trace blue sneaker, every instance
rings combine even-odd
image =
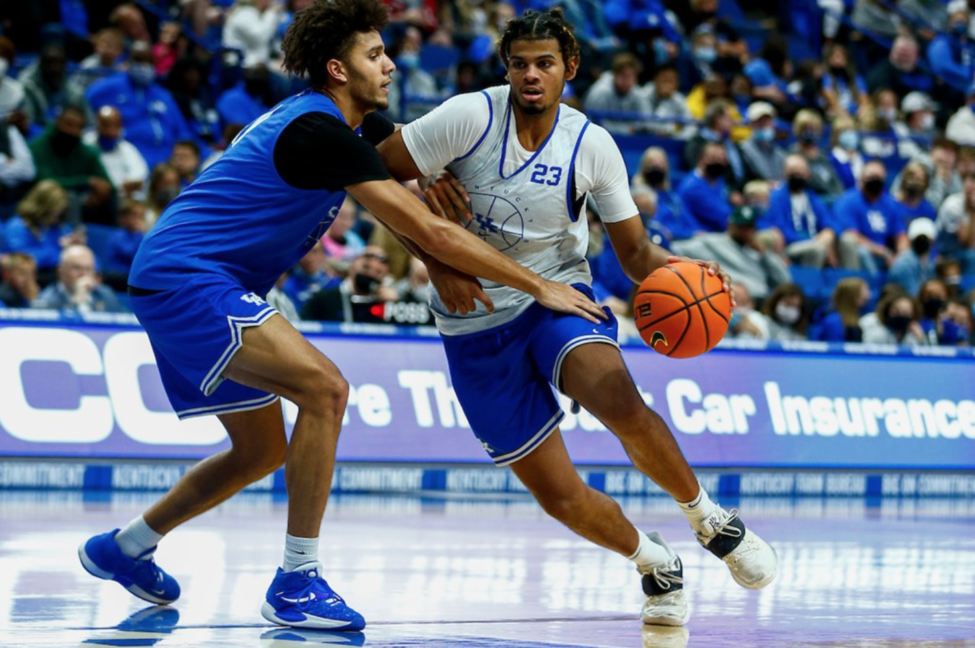
[[[148,602],[165,605],[176,601],[180,594],[180,587],[176,581],[157,566],[152,557],[155,551],[155,547],[146,551],[136,559],[124,555],[114,537],[120,529],[116,529],[111,532],[93,537],[79,547],[78,552],[83,568],[94,576],[106,580],[113,580],[119,583],[134,595]]]
[[[356,631],[365,628],[365,620],[360,614],[347,606],[342,598],[334,592],[320,575],[322,563],[312,562],[301,566],[290,572],[284,572],[280,567],[266,594],[266,599],[261,611],[263,617],[269,621],[283,626],[329,630]]]

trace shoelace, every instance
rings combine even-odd
[[[719,508],[705,520],[705,523],[713,529],[713,533],[709,534],[710,536],[723,535],[735,538],[741,537],[742,531],[736,527],[732,527],[728,528],[728,525],[738,517],[739,513],[738,509],[734,508],[727,512]],[[722,513],[726,513],[727,517],[723,519],[720,518]]]
[[[673,585],[679,585],[683,583],[683,578],[673,573],[673,571],[677,567],[671,563],[666,565],[655,567],[649,573],[654,580],[658,587],[664,590],[670,590]]]

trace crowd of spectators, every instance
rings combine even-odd
[[[972,342],[975,251],[975,13],[965,0],[821,0],[805,3],[675,0],[388,0],[393,20],[384,39],[396,64],[388,114],[396,121],[416,119],[450,96],[504,82],[504,70],[493,46],[506,21],[524,10],[561,6],[581,37],[582,66],[562,98],[614,134],[632,173],[631,191],[652,240],[678,254],[718,260],[733,276],[738,304],[729,335],[746,338],[966,345]],[[280,72],[280,43],[290,20],[313,0],[143,0],[139,2],[62,0],[58,3],[4,3],[0,16],[0,305],[109,312],[126,310],[126,275],[140,240],[170,202],[219,156],[245,125],[306,84]],[[429,279],[425,269],[362,208],[349,199],[323,240],[280,280],[267,299],[290,319],[429,324]],[[625,320],[630,314],[632,283],[623,275],[592,209],[590,259],[597,295]]]

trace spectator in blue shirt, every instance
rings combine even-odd
[[[947,23],[947,32],[937,36],[928,47],[927,56],[929,64],[934,73],[958,91],[964,92],[971,86],[973,78],[973,57],[972,44],[968,37],[969,25],[969,14],[966,2],[952,2],[949,7],[950,11]]]
[[[18,205],[17,214],[7,221],[1,237],[6,251],[26,253],[34,258],[42,278],[50,279],[58,262],[62,247],[78,238],[70,236],[73,230],[61,221],[68,207],[69,201],[67,192],[53,180],[43,180],[33,187]]]
[[[896,254],[902,252],[908,248],[902,209],[893,198],[885,191],[886,169],[882,162],[874,160],[865,165],[859,187],[846,192],[834,203],[834,212],[839,223],[856,238],[860,265],[865,270],[874,274],[888,267]]]
[[[744,68],[744,72],[753,84],[753,98],[768,101],[778,108],[780,113],[788,113],[789,103],[796,98],[788,91],[788,80],[792,73],[792,65],[788,55],[788,42],[782,34],[771,33],[764,44],[759,56],[750,61]]]
[[[831,149],[829,157],[837,176],[845,190],[855,187],[861,175],[865,160],[859,150],[860,144],[860,138],[856,128],[856,124],[850,116],[841,114],[832,121]]]
[[[937,210],[925,197],[929,187],[929,174],[927,169],[920,161],[912,161],[905,166],[901,174],[901,185],[892,193],[903,211],[904,223],[908,225],[917,218],[926,218],[934,221],[937,217]]]
[[[771,194],[768,208],[759,224],[760,229],[775,229],[780,233],[785,245],[785,254],[794,264],[820,268],[826,265],[839,266],[836,249],[837,237],[833,214],[808,186],[810,171],[807,163],[801,155],[793,154],[787,157],[784,167],[785,184]]]
[[[832,115],[842,113],[854,115],[868,98],[868,91],[866,82],[862,76],[857,73],[849,58],[845,46],[839,43],[834,43],[828,48],[825,61],[827,69],[822,78],[822,85],[821,94],[823,106],[828,114]]]
[[[947,286],[941,279],[935,278],[923,283],[918,293],[922,313],[920,324],[930,344],[935,345],[963,345],[968,343],[968,332],[961,326],[948,317],[946,311],[948,303],[949,294]]]
[[[243,80],[235,86],[224,92],[217,100],[216,108],[222,123],[229,124],[234,123],[246,125],[269,110],[274,103],[270,96],[269,73],[265,66],[255,66],[244,71]]]
[[[14,252],[0,256],[0,300],[0,308],[28,308],[39,292],[39,286],[37,282],[36,261],[28,254]]]
[[[848,277],[838,282],[832,297],[832,307],[817,328],[817,332],[814,339],[821,341],[836,342],[862,342],[863,333],[860,323],[861,313],[865,306],[869,303],[871,295],[869,287],[863,279],[858,277]]]
[[[633,188],[648,187],[656,193],[656,213],[653,219],[654,224],[666,230],[671,240],[682,240],[692,237],[700,227],[689,213],[681,198],[671,185],[669,159],[665,150],[659,147],[650,147],[642,155],[640,172],[633,178],[632,184]]]
[[[888,276],[888,281],[903,287],[906,293],[913,296],[918,294],[922,284],[936,276],[935,267],[931,252],[932,245],[936,238],[936,230],[934,222],[929,218],[922,217],[912,221],[908,227],[909,249],[898,255],[892,264]]]
[[[728,168],[725,146],[719,142],[707,142],[701,151],[697,166],[694,171],[685,177],[677,192],[687,209],[692,231],[721,232],[725,230],[732,211],[731,198],[724,179]]]
[[[148,44],[138,41],[133,44],[128,72],[104,79],[91,85],[86,94],[90,107],[97,112],[103,105],[114,105],[121,113],[126,129],[126,139],[138,148],[150,168],[168,160],[176,141],[191,138],[187,123],[169,91],[156,82],[151,51]]]
[[[118,218],[119,229],[110,240],[106,270],[127,276],[130,270],[135,255],[145,235],[146,223],[145,204],[132,200],[126,200],[121,207]]]

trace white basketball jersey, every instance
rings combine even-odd
[[[491,102],[491,120],[483,138],[471,153],[453,162],[446,168],[455,175],[470,195],[473,218],[466,228],[518,263],[546,279],[566,284],[580,283],[591,284],[590,268],[585,256],[588,244],[588,225],[584,207],[584,196],[577,196],[574,166],[581,139],[589,125],[587,118],[577,110],[561,104],[555,125],[547,140],[521,165],[506,164],[518,147],[516,128],[509,101],[510,85],[484,90]],[[485,291],[494,303],[495,311],[491,314],[478,302],[476,311],[467,315],[450,314],[434,291],[431,304],[439,329],[447,335],[467,334],[495,327],[513,320],[532,304],[533,299],[524,292],[480,278]]]

